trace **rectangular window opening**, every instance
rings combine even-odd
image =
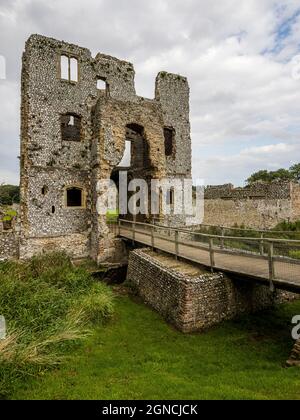
[[[97,89],[99,90],[106,91],[107,89],[107,83],[105,79],[99,78],[97,80]]]
[[[70,80],[74,82],[78,82],[78,60],[75,58],[71,58],[70,61]]]
[[[70,57],[66,55],[61,55],[60,65],[61,75],[61,79],[66,80],[72,82],[78,82],[78,62],[77,58],[73,57]]]
[[[67,56],[63,56],[62,54],[61,59],[61,78],[67,80],[69,80],[69,58]]]
[[[66,114],[61,116],[61,129],[62,141],[74,141],[78,142],[81,141],[81,117],[78,116],[74,114]]]
[[[82,195],[83,197],[82,191],[80,188],[71,188],[67,189],[67,207],[81,207],[83,206],[83,202]]]
[[[172,156],[174,151],[175,135],[175,131],[173,128],[165,127],[164,130],[165,151],[165,155],[168,156]]]

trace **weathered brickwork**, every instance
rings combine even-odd
[[[122,246],[108,229],[105,216],[97,215],[96,202],[103,199],[103,193],[97,187],[99,181],[117,177],[120,163],[124,154],[126,140],[133,141],[132,165],[129,171],[130,178],[138,177],[150,182],[150,178],[161,179],[167,177],[181,178],[191,177],[191,148],[189,114],[189,88],[187,80],[183,77],[163,72],[157,75],[154,100],[136,96],[134,81],[135,72],[132,64],[103,54],[98,54],[93,58],[90,51],[75,45],[33,34],[27,42],[23,57],[21,123],[21,232],[22,238],[20,252],[21,258],[50,248],[67,249],[77,257],[79,253],[87,254],[99,262],[112,262],[121,258]],[[173,154],[167,157],[165,151],[165,130],[167,126],[174,134]],[[68,189],[76,189],[82,192],[81,206],[68,205]],[[173,224],[185,223],[184,218],[180,220],[174,217]],[[96,83],[101,80],[106,87],[99,89]],[[143,165],[136,163],[143,152]],[[143,141],[146,146],[141,149]]]
[[[255,312],[272,306],[277,302],[296,297],[291,294],[278,292],[274,294],[270,292],[268,287],[251,282],[235,281],[219,273],[211,274],[194,268],[194,274],[187,274],[192,270],[185,267],[180,267],[180,263],[177,263],[174,269],[174,259],[169,257],[162,260],[158,255],[147,249],[130,252],[127,281],[132,284],[144,301],[158,311],[163,317],[182,331],[186,332],[199,331],[206,329],[225,320],[231,319],[243,313]]]
[[[292,222],[300,219],[300,184],[287,182],[279,183],[259,183],[243,188],[235,188],[230,184],[222,186],[207,187],[205,191],[204,214],[204,224],[220,225],[228,227],[232,227],[236,224],[258,229],[267,229],[272,228],[282,221],[287,220]]]

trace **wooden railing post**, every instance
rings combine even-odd
[[[273,242],[269,242],[268,245],[268,253],[269,271],[270,289],[273,293],[275,289],[273,281],[275,280],[275,273],[274,256],[274,244]]]
[[[221,249],[224,249],[224,241],[225,231],[224,227],[222,227],[221,232],[222,239],[221,240]]]
[[[179,232],[177,229],[175,232],[175,250],[176,260],[178,259],[179,253],[179,244],[178,240],[179,236]]]
[[[135,229],[136,227],[135,223],[135,219],[133,220],[132,229],[132,236],[133,246],[135,243]]]
[[[264,254],[264,233],[261,233],[260,249],[260,255],[263,256]]]
[[[211,267],[211,271],[214,272],[215,262],[214,250],[213,245],[213,238],[209,238],[209,243],[210,259]]]
[[[151,242],[152,250],[154,250],[154,227],[155,226],[151,225]]]

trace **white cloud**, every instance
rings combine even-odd
[[[295,150],[297,148],[293,145],[291,145],[283,143],[278,143],[280,144],[275,144],[257,147],[247,148],[243,150],[242,149],[241,155],[243,155],[247,156],[252,154],[253,155],[264,155],[267,153],[280,153],[291,152]]]
[[[4,183],[4,184],[8,184],[15,185],[18,183],[19,179],[19,173],[14,170],[10,170],[12,171],[0,169],[0,185]]]
[[[94,52],[99,51],[133,61],[137,72],[136,81],[138,94],[153,97],[155,76],[160,69],[175,72],[188,76],[191,87],[191,110],[194,175],[216,183],[234,182],[239,184],[256,169],[272,168],[276,165],[288,167],[299,151],[300,120],[300,81],[292,78],[292,58],[299,53],[300,25],[299,4],[299,0],[283,0],[279,3],[274,0],[226,0],[210,2],[203,0],[155,0],[151,1],[133,0],[126,2],[122,0],[57,1],[47,2],[43,0],[0,0],[0,53],[7,58],[8,82],[0,81],[0,167],[6,171],[17,172],[16,156],[18,149],[19,79],[20,75],[21,55],[26,38],[32,33],[40,33],[88,47]]]

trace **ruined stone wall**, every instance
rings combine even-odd
[[[202,273],[194,275],[187,275],[186,270],[181,270],[177,261],[177,268],[172,268],[174,262],[162,262],[149,250],[136,250],[130,253],[127,279],[133,286],[141,297],[167,320],[184,332],[191,332],[205,329],[219,323],[224,320],[231,319],[243,313],[251,313],[271,306],[278,300],[282,300],[281,291],[276,296],[270,292],[268,287],[251,282],[247,282],[242,280],[236,281],[230,279],[221,274]]]
[[[208,187],[205,192],[204,211],[204,224],[219,225],[231,227],[236,224],[258,229],[267,229],[275,227],[277,224],[285,220],[295,221],[300,219],[300,185],[291,183],[277,183],[269,184],[259,183],[247,188],[235,188],[230,184],[222,186]]]
[[[60,252],[64,252],[72,258],[79,259],[84,258],[88,258],[90,254],[89,234],[85,232],[86,233],[77,233],[65,235],[61,235],[41,237],[24,237],[20,239],[20,259],[27,259],[40,254],[45,253]]]
[[[58,236],[61,243],[63,235],[70,236],[67,242],[76,253],[77,240],[70,244],[73,234],[81,232],[86,236],[89,228],[90,198],[90,166],[91,128],[90,113],[91,105],[97,98],[97,82],[90,52],[86,49],[33,34],[27,42],[23,60],[22,81],[22,100],[21,193],[21,218],[22,234],[28,238],[40,238]],[[63,141],[61,133],[61,116],[67,113],[71,113],[81,117],[81,141]],[[60,79],[60,60],[61,54],[67,54],[77,58],[80,71],[78,83]],[[85,203],[82,209],[67,209],[64,201],[66,188],[72,186],[83,188],[85,193]],[[29,254],[27,244],[21,252],[21,256]],[[40,246],[44,248],[45,240],[41,239]]]
[[[208,199],[238,200],[247,199],[254,199],[258,200],[263,199],[268,200],[287,199],[291,199],[291,189],[293,184],[289,182],[278,182],[268,183],[258,182],[243,188],[236,188],[231,184],[227,184],[219,186],[207,186],[205,189],[205,198]]]
[[[249,199],[245,200],[227,200],[218,199],[214,200],[204,200],[204,224],[217,225],[228,227],[239,226],[243,225],[250,228],[259,229],[269,229],[274,227],[281,222],[292,218],[292,206],[290,200],[253,200]]]
[[[182,177],[191,175],[191,151],[189,113],[189,88],[186,78],[168,73],[160,73],[156,79],[156,98],[152,100],[136,96],[134,81],[134,69],[132,64],[100,53],[94,59],[88,49],[38,35],[32,35],[27,42],[23,58],[22,83],[21,130],[21,220],[22,236],[30,242],[22,241],[21,255],[30,255],[30,243],[36,251],[39,237],[42,249],[47,248],[46,238],[56,238],[60,248],[65,248],[67,243],[78,254],[76,235],[81,234],[83,238],[89,238],[90,255],[97,259],[102,254],[101,260],[109,257],[115,245],[103,216],[98,217],[96,207],[99,196],[97,181],[109,178],[113,170],[120,162],[124,154],[127,124],[138,124],[143,127],[149,155],[149,167],[134,168],[133,174],[147,180],[151,177],[160,179],[168,175]],[[65,202],[65,190],[70,187],[80,188],[84,193],[84,204],[79,208],[69,209]],[[175,133],[174,153],[166,159],[164,147],[164,126],[171,126]],[[68,76],[61,76],[61,59],[63,55],[69,64]],[[78,60],[78,77],[76,81],[71,76],[71,60]],[[96,87],[100,79],[105,85],[104,89]],[[70,114],[74,120],[73,125],[69,118]]]
[[[291,192],[292,210],[292,214],[291,219],[292,221],[296,220],[300,220],[300,184],[292,184]]]
[[[17,233],[13,231],[9,231],[7,232],[3,231],[1,232],[0,233],[0,261],[14,258],[18,258],[19,252],[19,237]]]
[[[164,72],[160,72],[157,77],[156,82],[155,95],[155,99],[160,102],[163,112],[164,125],[175,129],[175,142],[173,154],[167,157],[167,175],[178,177],[182,176],[187,178],[191,176],[191,142],[190,133],[189,110],[189,86],[186,78],[178,75],[171,74]]]

